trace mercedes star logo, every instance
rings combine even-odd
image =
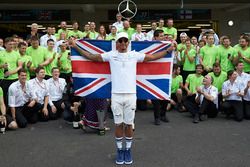
[[[118,6],[118,11],[121,15],[122,17],[126,19],[130,19],[134,17],[136,15],[137,11],[137,7],[135,3],[131,0],[123,0]]]

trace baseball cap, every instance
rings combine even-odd
[[[58,46],[60,46],[67,43],[65,42],[67,41],[61,40],[59,41],[58,42]]]
[[[117,41],[121,38],[127,38],[128,40],[128,34],[124,32],[121,32],[117,34],[116,41]]]
[[[183,31],[180,35],[180,37],[186,36],[188,35],[184,32]]]

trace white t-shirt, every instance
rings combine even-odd
[[[112,51],[102,54],[101,54],[103,61],[108,62],[110,63],[111,75],[112,89],[112,93],[136,93],[136,72],[137,62],[143,62],[145,57],[145,54],[134,51],[130,51],[125,53],[120,53],[117,51]]]

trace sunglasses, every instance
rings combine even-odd
[[[128,39],[126,38],[121,38],[117,40],[119,41],[117,42],[121,43],[123,42],[127,43],[128,41]]]

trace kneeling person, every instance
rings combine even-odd
[[[198,123],[199,121],[199,117],[202,121],[202,115],[205,118],[209,117],[212,118],[216,117],[218,112],[217,108],[218,106],[218,89],[214,86],[212,85],[213,81],[213,79],[210,75],[206,75],[203,80],[203,85],[199,87],[197,87],[196,99],[195,99],[198,104],[200,104],[199,109],[194,118],[194,123]]]
[[[37,122],[37,114],[39,109],[36,103],[35,99],[32,98],[32,93],[31,91],[32,89],[26,81],[27,77],[27,73],[25,69],[20,69],[18,72],[18,81],[15,82],[10,85],[8,92],[8,96],[9,100],[8,101],[12,116],[13,120],[15,120],[20,128],[22,128],[26,127],[28,122],[33,123]]]
[[[51,73],[52,71],[52,78],[51,78],[47,80],[49,87],[49,104],[53,113],[56,113],[57,117],[61,117],[60,116],[62,112],[65,107],[64,103],[63,102],[63,94],[65,90],[66,86],[66,82],[65,79],[61,78],[59,78],[60,72],[59,68],[57,67],[53,67]]]

